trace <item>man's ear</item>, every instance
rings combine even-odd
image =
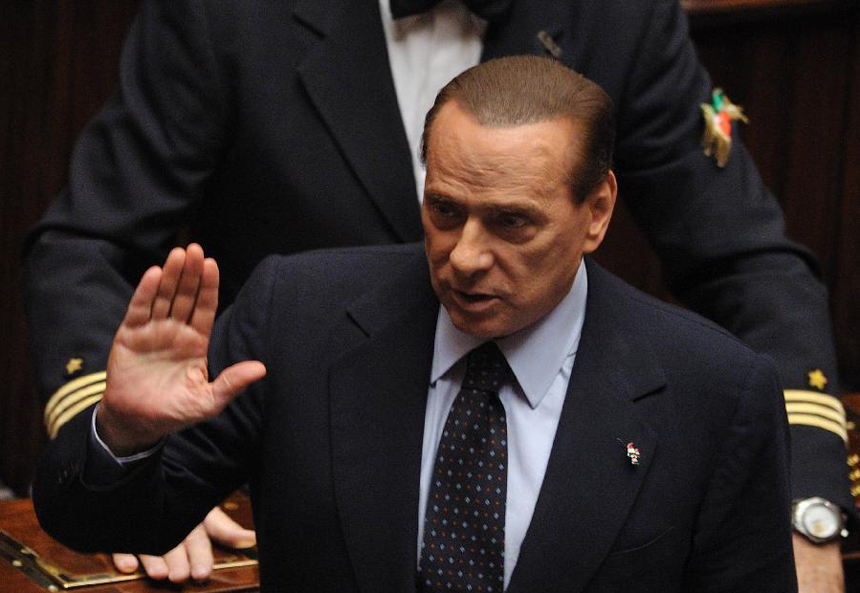
[[[606,233],[614,207],[617,195],[617,182],[613,171],[609,170],[604,178],[585,200],[583,207],[588,209],[591,214],[583,248],[584,253],[593,253],[602,242]]]

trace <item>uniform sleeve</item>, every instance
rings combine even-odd
[[[229,122],[226,92],[210,39],[210,27],[202,5],[187,0],[144,1],[124,45],[118,91],[81,136],[73,152],[69,183],[25,241],[26,301],[39,390],[46,404],[45,423],[52,438],[69,419],[98,400],[104,388],[104,369],[112,337],[120,322],[134,284],[148,266],[162,261],[181,229],[186,228],[205,183],[222,154]]]
[[[659,256],[668,288],[686,305],[722,325],[758,351],[774,358],[783,388],[792,436],[792,497],[822,496],[848,509],[854,509],[848,486],[845,444],[847,440],[844,411],[837,397],[836,361],[828,308],[828,298],[815,257],[806,249],[788,240],[780,205],[764,185],[735,128],[729,160],[722,168],[703,152],[701,141],[705,125],[700,104],[710,102],[712,83],[699,64],[689,37],[686,19],[678,1],[668,0],[657,3],[620,105],[617,156],[620,192]]]
[[[746,381],[737,397],[733,417],[722,438],[715,465],[696,525],[683,590],[702,592],[750,592],[787,593],[797,591],[791,542],[789,486],[789,435],[777,377],[771,363],[758,356],[746,371]],[[756,561],[749,561],[751,552]]]

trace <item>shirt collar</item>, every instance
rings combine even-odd
[[[390,0],[379,0],[380,12],[386,33],[390,33],[393,39],[401,39],[413,32],[425,29],[432,24],[437,16],[443,19],[449,27],[457,27],[465,34],[476,33],[482,37],[487,27],[487,21],[474,14],[459,0],[447,0],[441,2],[429,11],[397,19],[393,18],[390,7]]]
[[[534,324],[510,336],[496,340],[532,408],[536,408],[545,396],[567,357],[576,354],[584,321],[587,292],[587,275],[584,261],[581,261],[571,288],[567,295],[550,313]],[[438,315],[430,380],[433,384],[470,351],[487,340],[463,333],[454,326],[445,308],[441,306]]]

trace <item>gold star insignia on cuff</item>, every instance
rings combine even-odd
[[[79,358],[71,358],[65,366],[67,375],[71,375],[79,371],[83,368],[83,359]]]
[[[809,380],[809,385],[823,391],[828,381],[821,369],[816,369],[807,373]]]

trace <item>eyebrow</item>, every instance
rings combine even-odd
[[[543,210],[530,203],[491,203],[478,206],[476,210],[479,212],[488,213],[492,215],[497,215],[502,213],[526,216],[536,220],[542,220],[547,217]],[[464,206],[462,201],[437,191],[429,191],[425,197],[425,201],[431,203],[446,203],[456,206]]]

